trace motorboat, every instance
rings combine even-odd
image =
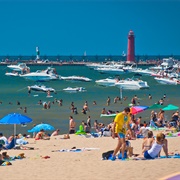
[[[114,75],[124,74],[128,72],[128,70],[124,69],[121,67],[112,68],[108,67],[109,68],[97,68],[96,70],[101,73],[113,74]]]
[[[165,72],[164,71],[160,71],[156,72],[153,72],[151,75],[151,76],[156,77],[162,77],[167,75],[163,73]]]
[[[167,58],[163,58],[163,61],[160,65],[152,67],[149,67],[150,70],[156,70],[154,71],[161,70],[168,70],[169,68],[173,68],[173,67],[175,64],[175,60],[171,57]]]
[[[71,88],[73,87],[68,87],[64,89],[63,90],[63,91],[70,92],[84,92],[86,89],[83,87],[79,87]]]
[[[168,73],[164,71],[160,71],[156,73],[152,73],[151,76],[156,77],[160,77],[165,78],[163,77],[168,78],[180,78],[180,73],[178,72],[174,72]]]
[[[73,75],[74,76],[70,76],[64,77],[65,76],[60,76],[59,79],[64,80],[76,81],[80,81],[89,82],[93,80],[86,77],[81,76],[77,76]]]
[[[33,86],[28,86],[29,91],[30,90],[37,91],[49,92],[48,91],[52,92],[56,92],[54,91],[56,90],[50,87],[46,87],[45,85],[31,85]]]
[[[127,78],[129,79],[121,80],[115,83],[115,87],[116,86],[123,89],[137,90],[140,89],[148,89],[149,87],[149,86],[146,81],[144,81],[137,79],[138,80],[131,78]]]
[[[118,79],[107,78],[105,79],[96,80],[95,83],[101,86],[115,86],[115,83],[119,81]]]
[[[21,72],[29,70],[30,68],[24,63],[20,63],[16,65],[8,65],[7,67],[14,71],[23,71]]]
[[[97,70],[97,68],[120,68],[124,67],[124,64],[122,62],[108,61],[104,63],[87,63],[86,66],[87,66],[91,69],[93,69]]]
[[[5,75],[8,76],[19,76],[18,72],[6,72]]]
[[[19,76],[22,77],[26,79],[36,81],[41,81],[39,82],[43,81],[47,81],[60,79],[59,78],[59,77],[56,73],[55,69],[50,67],[49,67],[45,70],[38,70],[35,72],[33,72],[25,74]]]
[[[167,78],[161,77],[157,77],[153,78],[159,83],[162,84],[175,85],[179,84],[180,82],[178,79],[174,78],[169,78],[165,77]]]
[[[154,71],[147,69],[143,69],[139,68],[135,70],[132,72],[137,73],[143,75],[151,76],[152,73],[153,75]]]

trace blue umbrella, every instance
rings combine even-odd
[[[30,132],[38,132],[43,129],[43,130],[48,131],[48,130],[52,130],[56,129],[52,126],[48,124],[42,124],[44,123],[37,125],[30,130],[27,131]]]
[[[9,114],[5,116],[0,120],[0,124],[14,124],[14,136],[16,133],[16,124],[24,124],[32,122],[32,119],[24,115],[17,113],[13,113]]]

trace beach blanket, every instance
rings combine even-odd
[[[99,150],[99,148],[74,148],[70,149],[63,149],[51,151],[54,152],[77,152],[88,151],[95,150]]]
[[[164,156],[160,156],[159,158],[151,159],[147,159],[143,157],[135,157],[131,160],[152,160],[163,159],[176,158],[180,158],[180,154],[177,154],[173,155],[168,155],[168,157]]]
[[[91,134],[94,138],[101,137],[101,134],[97,133],[91,133]]]
[[[169,155],[168,158],[180,158],[180,154],[175,154],[173,155]],[[168,157],[164,156],[160,156],[160,158],[161,158],[163,159]]]

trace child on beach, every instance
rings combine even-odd
[[[50,138],[46,135],[44,130],[42,129],[41,128],[40,132],[37,133],[35,137],[35,140],[41,140],[41,139],[45,140],[49,140]]]

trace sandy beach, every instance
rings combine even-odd
[[[81,136],[75,135],[71,135],[69,139],[62,139],[63,135],[58,135],[60,136],[55,136],[49,140],[40,140],[36,141],[30,137],[28,140],[29,144],[26,146],[32,147],[39,148],[34,150],[9,150],[7,151],[10,156],[16,156],[21,153],[25,153],[26,158],[19,160],[12,161],[12,166],[0,166],[1,180],[9,179],[10,180],[25,180],[58,179],[62,179],[64,180],[69,179],[76,180],[74,179],[84,180],[97,179],[95,180],[109,179],[107,180],[114,179],[146,179],[150,180],[159,179],[169,175],[175,173],[179,172],[180,159],[167,159],[145,160],[129,160],[125,161],[117,160],[113,161],[109,160],[102,160],[102,153],[111,150],[113,150],[117,143],[117,139],[113,139],[110,137],[88,138]],[[172,138],[167,138],[168,142],[169,152],[180,152],[179,141],[179,137],[174,137]],[[130,140],[133,150],[134,154],[141,153],[141,149],[142,139]],[[79,148],[86,148],[85,150],[78,152],[58,152],[55,150],[70,149],[74,147]],[[51,158],[44,159],[45,156],[49,156]]]

